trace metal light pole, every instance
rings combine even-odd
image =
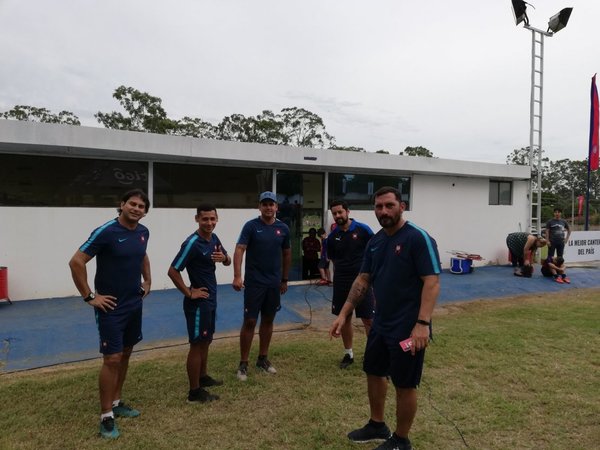
[[[527,2],[520,0],[512,0],[513,9],[516,25],[524,21],[524,27],[532,32],[532,37],[531,80],[529,159],[532,175],[529,191],[529,209],[530,213],[529,232],[536,234],[541,233],[542,185],[542,166],[543,154],[542,141],[543,119],[543,79],[544,57],[544,37],[550,37],[566,26],[573,8],[566,8],[551,18],[548,23],[548,30],[544,31],[530,26],[526,12]]]

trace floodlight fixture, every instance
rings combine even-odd
[[[571,14],[573,7],[563,9],[557,14],[553,16],[549,19],[548,26],[548,31],[555,33],[566,27]]]
[[[523,22],[527,25],[529,25],[529,21],[528,17],[526,13],[527,3],[522,0],[512,0],[513,12],[514,17],[516,25],[519,25],[519,23]]]

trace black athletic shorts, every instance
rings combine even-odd
[[[419,385],[423,369],[425,350],[418,351],[413,357],[410,352],[404,352],[398,343],[403,339],[396,339],[380,335],[371,328],[368,338],[364,355],[363,368],[364,372],[368,374],[381,377],[390,376],[395,387],[400,388],[415,388]]]

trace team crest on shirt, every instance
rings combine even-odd
[[[276,231],[276,235],[279,235],[277,236],[281,235],[281,230],[277,229]]]
[[[208,334],[206,330],[204,330],[202,334],[205,338],[207,335]]]
[[[400,244],[397,244],[394,251],[396,255],[400,255],[402,247]]]
[[[145,238],[142,234],[141,239],[141,241],[144,242],[145,240]]]
[[[358,234],[356,233],[352,233],[352,239],[356,239],[354,240],[358,239]]]

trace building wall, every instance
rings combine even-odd
[[[1,120],[0,125],[0,154],[11,154],[133,161],[244,167],[320,173],[331,172],[411,177],[411,209],[405,216],[428,231],[437,240],[443,267],[448,267],[450,250],[462,250],[480,254],[486,259],[482,263],[506,263],[504,238],[509,232],[527,228],[528,214],[526,201],[530,167],[451,160],[279,146],[199,139],[188,137],[158,135],[97,128]],[[0,266],[8,266],[9,295],[16,300],[77,295],[68,266],[69,258],[87,238],[92,230],[116,216],[116,208],[24,207],[0,206]],[[182,241],[196,229],[193,209],[152,209],[143,221],[149,228],[151,235],[148,249],[152,268],[154,289],[172,288],[166,272]],[[243,223],[259,214],[256,209],[219,209],[220,222],[216,231],[228,251],[232,252]],[[508,206],[488,206],[489,179],[513,181],[513,204]],[[351,211],[351,216],[379,230],[373,211]],[[229,283],[232,279],[232,268],[217,265],[218,283]],[[88,266],[89,284],[93,286],[94,260]]]
[[[8,266],[10,298],[16,300],[77,295],[71,277],[68,262],[71,256],[88,237],[92,230],[116,216],[116,210],[112,208],[78,208],[0,207],[0,266]],[[504,238],[510,232],[519,230],[519,222],[524,228],[527,221],[526,182],[513,182],[513,206],[488,206],[488,179],[436,176],[413,176],[411,211],[405,212],[405,217],[425,229],[437,240],[443,267],[449,268],[450,250],[462,250],[480,254],[486,259],[480,263],[504,264],[508,261]],[[152,269],[153,289],[171,288],[172,284],[166,273],[183,240],[197,228],[194,218],[195,211],[191,209],[152,209],[142,221],[150,230],[149,253]],[[259,214],[257,209],[219,210],[219,223],[215,231],[229,252],[233,252],[242,224]],[[380,228],[373,211],[351,211],[351,217],[368,224],[376,233]],[[232,268],[217,264],[217,278],[219,283],[230,283],[233,277]],[[88,280],[92,287],[95,264],[93,259],[88,265]],[[328,214],[327,225],[333,220]]]

